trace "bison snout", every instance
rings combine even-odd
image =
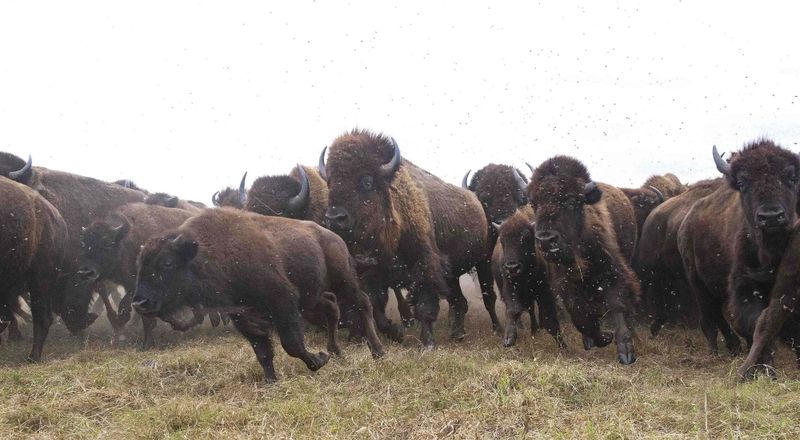
[[[506,262],[503,266],[507,273],[511,275],[516,275],[520,273],[521,271],[521,264],[518,262]]]
[[[536,240],[542,244],[554,245],[558,243],[560,236],[558,232],[551,230],[545,230],[541,231],[536,231],[535,236]]]
[[[99,273],[94,269],[86,267],[81,267],[77,272],[78,276],[82,279],[88,281],[95,280],[99,278]]]
[[[758,209],[756,213],[756,219],[759,227],[771,228],[784,227],[788,222],[785,211],[781,206],[766,206]]]
[[[338,230],[345,230],[350,228],[351,222],[350,217],[348,213],[345,209],[337,207],[330,207],[325,214],[326,222],[331,229]]]

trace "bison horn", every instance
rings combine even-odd
[[[589,181],[589,182],[585,184],[584,191],[584,195],[590,194],[592,192],[597,188],[597,183],[593,181]]]
[[[220,192],[218,191],[214,193],[212,197],[212,202],[215,206],[219,206],[220,204],[219,194]]]
[[[463,189],[465,189],[469,190],[469,184],[468,186],[469,176],[472,170],[468,170],[468,171],[464,176],[462,180],[462,184],[461,185]]]
[[[730,175],[730,164],[724,160],[718,151],[716,146],[714,145],[712,151],[715,163],[717,168],[719,172],[725,175]]]
[[[325,156],[328,146],[324,147],[319,157],[318,170],[321,176],[327,183],[328,179],[325,163]]]
[[[8,177],[13,180],[18,182],[23,183],[27,182],[30,178],[32,173],[32,157],[29,155],[28,159],[25,165],[20,169],[15,171],[9,172]]]
[[[390,138],[394,151],[393,157],[389,162],[382,165],[379,170],[380,175],[387,178],[392,177],[399,168],[402,162],[401,154],[399,147],[394,138]]]
[[[502,222],[498,223],[499,222],[491,222],[492,225],[497,232],[499,232],[501,227],[502,227]]]
[[[528,167],[532,174],[534,173],[534,168],[530,163],[526,162],[525,163],[527,167]]]
[[[648,189],[649,188],[657,195],[658,199],[658,204],[660,204],[664,202],[665,201],[665,197],[661,191],[657,188],[651,185],[648,185]]]
[[[298,164],[297,167],[300,175],[301,187],[299,193],[290,199],[287,205],[287,211],[291,213],[296,213],[303,209],[308,204],[310,191],[309,186],[309,179],[303,167]]]
[[[527,186],[527,182],[525,180],[516,168],[514,168],[513,171],[514,177],[517,184],[520,190],[524,194],[525,194]]]
[[[240,203],[243,205],[245,204],[246,196],[245,185],[247,174],[247,172],[245,172],[240,182],[238,193]]]

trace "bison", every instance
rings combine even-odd
[[[529,185],[527,195],[535,211],[535,236],[537,248],[547,262],[548,282],[553,290],[560,293],[575,326],[583,334],[584,348],[603,347],[616,338],[618,358],[622,364],[632,364],[636,359],[630,325],[630,315],[639,295],[639,282],[629,265],[636,241],[636,224],[634,212],[629,200],[622,191],[615,187],[593,181],[584,165],[576,159],[565,156],[555,156],[536,167]],[[607,313],[613,321],[614,335],[600,330],[600,319]]]
[[[668,173],[669,174],[652,176],[646,180],[643,186],[639,188],[621,188],[621,190],[629,199],[633,207],[637,224],[637,231],[641,235],[645,221],[652,211],[667,200],[684,192],[686,188],[674,174]]]
[[[133,307],[144,316],[168,316],[182,305],[216,308],[229,314],[237,328],[251,344],[268,380],[277,380],[272,360],[273,352],[269,337],[270,329],[274,326],[287,353],[303,360],[309,369],[316,370],[326,364],[329,354],[312,354],[305,349],[299,315],[320,314],[328,319],[328,351],[339,353],[336,337],[339,314],[335,300],[357,305],[367,334],[368,344],[374,357],[382,357],[383,349],[376,333],[369,298],[359,289],[353,265],[344,242],[335,234],[313,223],[275,217],[268,217],[229,208],[207,210],[188,220],[176,230],[148,241],[139,255],[137,284]]]
[[[679,229],[678,245],[690,287],[695,295],[701,312],[701,326],[711,351],[717,352],[717,330],[722,331],[728,351],[737,355],[741,348],[739,338],[734,334],[725,318],[725,304],[734,330],[751,344],[755,321],[768,302],[777,270],[789,239],[792,225],[797,218],[796,210],[800,163],[798,156],[765,138],[748,144],[727,162],[718,154],[716,147],[712,151],[716,167],[726,180],[714,192],[694,203]]]
[[[0,198],[3,202],[0,206],[0,290],[0,334],[8,323],[15,322],[14,313],[18,307],[19,299],[26,291],[30,292],[30,304],[34,326],[33,330],[34,340],[28,360],[37,363],[41,358],[43,348],[52,320],[52,311],[59,311],[64,316],[58,284],[67,236],[67,225],[58,211],[54,206],[30,188],[0,176]]]
[[[202,203],[182,200],[175,196],[161,192],[157,193],[149,194],[144,201],[145,204],[179,209],[193,213],[198,213],[206,208]]]
[[[495,310],[496,296],[493,289],[487,236],[488,225],[477,197],[471,192],[446,183],[402,157],[398,145],[393,139],[383,135],[357,129],[336,138],[329,148],[328,164],[324,162],[325,149],[320,157],[320,174],[328,180],[329,200],[326,216],[327,225],[346,241],[351,252],[358,261],[374,263],[381,279],[382,291],[388,286],[401,285],[409,290],[416,318],[421,324],[421,343],[428,348],[434,347],[433,325],[439,310],[439,295],[446,297],[450,304],[451,339],[461,340],[465,337],[464,322],[467,306],[457,278],[473,268],[477,268],[484,302],[495,329],[500,329]],[[379,328],[385,332],[392,331],[380,305],[374,308]]]
[[[501,292],[501,297],[506,307],[506,325],[503,343],[506,348],[515,345],[517,338],[517,323],[522,313],[526,311],[530,314],[532,334],[537,330],[534,306],[538,303],[540,322],[555,339],[560,349],[566,347],[561,334],[554,300],[547,282],[546,265],[536,251],[534,214],[530,207],[526,206],[518,210],[498,226],[499,238],[493,252],[492,263],[494,278]]]
[[[326,182],[320,175],[316,168],[298,165],[289,175],[271,176],[263,176],[256,179],[247,192],[245,210],[258,213],[263,215],[276,216],[312,221],[318,224],[323,224],[328,201],[328,190]]]
[[[240,182],[238,189],[227,187],[214,193],[212,197],[212,202],[215,207],[224,207],[226,206],[240,209],[244,208],[246,201],[246,192],[245,187],[247,172],[245,172]]]
[[[5,153],[0,156],[0,174],[33,188],[57,209],[67,224],[67,238],[61,276],[59,282],[59,297],[63,299],[63,322],[72,333],[78,333],[85,329],[97,317],[87,311],[92,298],[92,284],[85,281],[77,274],[80,254],[80,229],[87,226],[96,218],[105,216],[118,207],[127,203],[144,201],[145,196],[143,192],[126,188],[116,184],[65,172],[39,167],[33,167],[31,159],[26,162],[15,156]],[[100,291],[101,296],[109,293]]]

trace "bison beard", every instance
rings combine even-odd
[[[617,188],[593,182],[584,165],[571,157],[557,156],[542,163],[534,172],[527,194],[534,208],[536,220],[535,235],[538,249],[547,260],[549,285],[563,298],[575,326],[584,336],[584,348],[603,347],[615,339],[619,361],[624,364],[633,363],[636,358],[631,336],[630,317],[633,305],[638,300],[639,284],[628,263],[634,248],[636,237],[636,225],[633,210],[627,197]],[[614,335],[600,330],[600,320],[606,311],[613,319]]]
[[[0,197],[3,202],[0,207],[0,290],[0,333],[8,322],[15,322],[14,314],[20,297],[26,290],[30,292],[30,303],[34,326],[34,341],[28,360],[36,362],[41,359],[43,348],[52,320],[52,312],[60,303],[57,281],[63,256],[67,231],[67,226],[56,208],[30,188],[0,176]]]
[[[224,208],[208,210],[186,222],[174,232],[148,241],[139,257],[139,272],[134,302],[137,311],[147,316],[168,316],[181,305],[200,306],[220,310],[230,315],[236,327],[251,344],[268,380],[277,380],[272,360],[273,353],[269,335],[274,326],[287,353],[303,360],[309,369],[317,370],[327,363],[328,353],[313,354],[306,350],[299,320],[301,313],[313,321],[312,315],[321,315],[328,324],[328,351],[340,353],[336,339],[339,315],[337,300],[344,305],[354,304],[359,311],[372,355],[377,358],[383,355],[382,345],[376,335],[369,299],[359,288],[344,242],[334,234],[312,223],[274,217],[267,217],[238,210]]]
[[[740,352],[740,342],[724,317],[725,304],[734,330],[751,344],[756,320],[767,305],[779,266],[790,237],[791,226],[797,219],[796,209],[800,160],[795,154],[776,145],[770,140],[761,140],[748,145],[732,156],[729,163],[723,160],[714,146],[713,157],[717,168],[724,176],[726,183],[709,195],[697,201],[685,218],[679,230],[678,244],[688,279],[701,310],[701,325],[711,351],[717,352],[717,331],[722,331],[728,349],[733,355]],[[771,355],[766,351],[760,361],[765,364],[772,364]],[[798,331],[789,327],[783,329],[786,337],[793,337]]]

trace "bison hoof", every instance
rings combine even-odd
[[[505,336],[504,340],[503,338],[503,343],[504,347],[511,347],[515,345],[516,343],[517,337],[516,335],[512,333]]]
[[[451,333],[451,339],[457,342],[462,342],[465,338],[466,334],[465,330],[462,328],[460,329],[454,329]]]
[[[609,332],[602,332],[599,340],[595,341],[597,347],[600,348],[604,347],[610,344],[613,340],[613,334]]]
[[[319,352],[316,356],[312,355],[310,361],[308,365],[309,370],[316,371],[323,367],[327,363],[330,358],[330,355],[324,352]]]
[[[624,365],[628,365],[633,364],[636,360],[637,359],[635,353],[632,351],[630,351],[626,353],[620,353],[618,354],[619,362]]]
[[[393,341],[397,343],[402,343],[404,339],[405,335],[405,330],[403,326],[397,324],[393,324],[387,336]]]
[[[585,336],[583,338],[583,342],[584,350],[588,351],[589,350],[595,346],[594,341],[591,337]]]
[[[737,340],[733,340],[729,342],[726,341],[726,347],[728,351],[732,357],[736,357],[740,355],[742,351],[740,341]]]
[[[371,353],[374,360],[377,360],[382,358],[387,354],[382,350],[373,350]]]

